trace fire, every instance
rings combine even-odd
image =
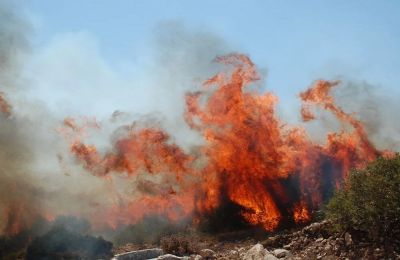
[[[159,180],[146,184],[154,187],[134,196],[118,195],[121,202],[105,210],[105,222],[112,226],[134,223],[149,214],[162,214],[168,216],[173,222],[190,216],[198,223],[202,216],[211,212],[227,202],[237,205],[241,208],[240,214],[249,224],[261,226],[267,230],[275,230],[283,223],[304,223],[310,220],[312,211],[318,208],[334,188],[339,186],[351,168],[360,167],[382,154],[370,142],[363,124],[350,114],[346,113],[336,104],[331,92],[332,88],[339,86],[340,82],[319,80],[310,88],[299,95],[303,103],[301,114],[305,122],[315,120],[313,109],[318,107],[332,113],[343,125],[342,130],[336,133],[327,133],[326,144],[320,145],[312,142],[303,127],[289,126],[280,120],[274,110],[279,99],[270,92],[262,94],[250,87],[260,79],[256,67],[248,57],[240,54],[233,54],[219,57],[215,61],[226,65],[226,70],[205,81],[201,90],[186,94],[186,108],[185,119],[188,125],[204,137],[205,144],[193,153],[188,153],[174,143],[170,136],[160,128],[139,127],[135,124],[126,127],[123,135],[113,142],[113,150],[104,153],[99,152],[97,146],[84,143],[84,137],[80,133],[82,129],[73,119],[65,119],[63,132],[75,137],[69,139],[71,152],[87,171],[96,176],[103,178],[110,178],[117,175],[132,179],[141,174],[147,174]],[[205,161],[200,168],[198,160]]]
[[[6,209],[4,213],[5,217],[6,221],[7,220],[6,224],[4,228],[6,234],[13,235],[18,234],[25,226],[24,219],[23,221],[22,216],[24,212],[24,208],[22,204],[20,203],[15,203],[6,208]]]
[[[29,205],[25,202],[17,201],[13,201],[13,202],[5,206],[4,210],[0,216],[0,220],[3,221],[0,226],[3,229],[2,232],[7,235],[14,235],[18,234],[22,231],[30,228],[35,221],[40,218],[50,221],[54,219],[51,215],[46,212],[39,212],[34,208]]]
[[[12,108],[10,104],[8,102],[4,97],[4,93],[0,92],[0,109],[4,116],[5,115],[7,117],[11,116],[11,108]]]
[[[300,203],[294,206],[293,219],[294,217],[295,222],[300,223],[304,223],[308,222],[311,218],[311,217],[306,205],[304,203],[300,202]]]

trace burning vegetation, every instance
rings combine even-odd
[[[66,119],[61,131],[70,142],[70,150],[80,164],[93,175],[112,182],[114,176],[122,176],[128,179],[135,179],[139,176],[147,175],[153,178],[142,182],[140,187],[147,191],[131,197],[126,194],[118,194],[119,202],[104,210],[104,219],[97,220],[97,225],[116,227],[122,224],[133,224],[149,215],[156,214],[163,215],[173,222],[192,219],[195,226],[211,220],[222,223],[213,226],[222,227],[234,217],[237,225],[261,226],[269,232],[284,226],[310,222],[311,216],[343,181],[351,168],[360,168],[370,161],[389,152],[377,150],[368,138],[364,125],[351,114],[346,113],[337,105],[331,92],[340,82],[319,80],[300,95],[303,105],[301,111],[303,121],[307,122],[315,119],[313,111],[318,108],[328,111],[341,123],[341,131],[328,133],[324,144],[318,144],[312,141],[303,128],[287,125],[278,118],[276,111],[277,97],[269,92],[261,93],[252,87],[260,78],[255,66],[247,56],[236,53],[216,58],[216,62],[223,64],[226,69],[204,82],[202,89],[186,94],[186,108],[185,119],[190,128],[201,134],[205,143],[187,152],[176,144],[167,132],[158,127],[143,127],[137,122],[120,128],[112,143],[112,149],[101,153],[95,145],[85,143],[85,128],[100,128],[99,124],[86,120],[81,126],[72,119]],[[219,218],[212,217],[220,208],[230,209],[232,214],[222,214]]]
[[[162,122],[147,115],[133,119],[127,112],[115,111],[110,120],[76,116],[64,118],[66,114],[51,111],[19,87],[26,84],[24,67],[29,41],[26,36],[29,27],[15,10],[0,1],[0,259],[89,258],[109,258],[113,244],[93,235],[102,235],[119,246],[129,243],[159,245],[167,252],[181,255],[199,253],[198,241],[191,236],[199,231],[209,231],[208,243],[220,236],[222,240],[234,233],[254,237],[289,227],[304,226],[312,221],[318,211],[333,196],[327,212],[342,233],[350,232],[355,242],[360,236],[379,242],[400,244],[399,211],[399,156],[386,149],[399,150],[397,117],[390,118],[388,113],[397,110],[388,105],[382,114],[369,103],[377,102],[382,110],[381,101],[367,100],[368,106],[352,110],[341,105],[335,91],[341,88],[341,81],[317,80],[306,90],[299,94],[301,123],[289,124],[278,112],[278,97],[271,92],[260,90],[262,78],[252,60],[246,55],[235,53],[216,57],[212,65],[209,61],[219,53],[226,53],[219,40],[203,34],[190,34],[185,40],[185,34],[177,30],[162,37],[162,69],[151,70],[151,76],[168,87],[192,80],[196,76],[206,80],[196,87],[178,89],[183,112],[176,113],[176,108],[166,109],[170,104],[160,106],[157,110],[173,115]],[[299,232],[291,243],[285,234],[283,241],[273,247],[292,245],[291,250],[296,250],[308,243]],[[319,133],[318,142],[308,127],[312,125],[324,126],[324,116],[336,127],[328,127]],[[167,95],[158,85],[147,96],[161,95],[163,100],[175,100],[176,95]],[[351,106],[364,106],[363,95],[352,93],[347,98],[358,99]],[[387,123],[389,129],[380,142],[373,142]],[[172,45],[182,40],[184,46]],[[179,49],[178,56],[170,49]],[[347,244],[345,236],[340,244]],[[319,235],[327,237],[325,230]],[[341,238],[337,232],[333,238]],[[181,144],[178,139],[187,139]]]

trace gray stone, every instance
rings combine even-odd
[[[266,249],[264,249],[263,245],[262,245],[258,243],[258,244],[255,245],[244,254],[243,259],[244,260],[263,260],[265,256],[268,252]]]
[[[344,236],[346,246],[349,246],[353,244],[352,238],[350,234],[346,232]]]
[[[290,255],[290,252],[288,250],[284,249],[275,249],[273,252],[274,255],[278,258],[282,258],[286,257]]]
[[[176,256],[172,254],[167,254],[160,256],[156,259],[159,260],[185,260],[190,258],[188,257],[182,257]]]
[[[277,260],[279,259],[272,254],[268,253],[267,252],[263,259],[264,260]]]
[[[149,249],[133,251],[125,253],[115,255],[113,259],[114,260],[140,260],[156,258],[162,255],[163,255],[163,250],[158,248],[152,248],[154,249]]]

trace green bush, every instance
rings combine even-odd
[[[399,154],[391,158],[379,158],[375,161],[369,164],[365,169],[359,170],[352,170],[349,175],[342,188],[336,192],[326,207],[327,218],[331,219],[336,229],[340,231],[347,231],[351,230],[363,232],[373,241],[388,243],[397,243],[400,238],[400,157]]]

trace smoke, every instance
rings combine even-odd
[[[26,132],[30,125],[25,121],[3,113],[0,117],[0,166],[0,220],[1,225],[0,229],[9,232],[14,232],[18,231],[17,222],[28,224],[29,217],[24,217],[24,210],[34,213],[40,206],[40,199],[41,193],[34,184],[35,182],[34,178],[25,172],[31,171],[29,166],[33,161],[33,152],[30,146],[28,136]],[[18,91],[18,79],[20,75],[19,67],[20,69],[21,58],[24,54],[28,45],[28,41],[26,37],[28,25],[23,20],[16,12],[14,8],[10,3],[2,1],[0,4],[0,81],[1,91],[5,93],[6,98],[16,91]]]
[[[154,108],[162,113],[165,118],[164,125],[165,129],[175,137],[178,144],[186,149],[195,144],[200,144],[201,140],[197,133],[191,130],[184,121],[185,103],[185,96],[189,91],[198,90],[204,79],[208,78],[216,73],[222,67],[212,62],[215,58],[222,53],[229,53],[230,49],[222,39],[208,32],[204,32],[200,31],[190,32],[179,22],[169,22],[160,25],[155,29],[156,40],[154,45],[155,53],[155,63],[150,72],[156,72],[156,77],[151,85],[156,87],[149,89],[152,103],[157,104]]]
[[[129,206],[126,199],[132,200],[143,195],[168,193],[170,187],[176,185],[173,177],[162,178],[143,172],[132,178],[117,175],[110,179],[93,177],[69,153],[70,148],[58,131],[65,117],[70,115],[82,121],[88,120],[81,115],[95,116],[100,128],[86,129],[87,140],[98,147],[100,156],[114,151],[112,146],[133,128],[150,127],[165,130],[170,136],[166,143],[171,146],[176,145],[186,153],[192,155],[197,151],[195,147],[204,144],[203,138],[186,124],[184,116],[185,108],[185,93],[197,91],[203,81],[221,70],[221,65],[212,62],[216,56],[231,52],[228,45],[219,37],[208,32],[187,30],[180,22],[169,22],[161,24],[155,29],[151,52],[144,54],[151,58],[147,63],[122,62],[116,66],[108,62],[94,36],[84,31],[63,33],[55,36],[44,45],[33,48],[30,44],[30,34],[32,27],[11,3],[2,1],[0,5],[0,89],[11,106],[11,115],[0,114],[0,233],[15,233],[30,225],[38,215],[51,220],[60,215],[74,215],[94,220],[94,228],[104,228],[100,222],[108,217],[106,209]],[[380,92],[379,88],[363,83],[345,82],[336,93],[339,102],[345,110],[356,112],[379,147],[399,150],[398,136],[400,125],[393,112],[399,110],[395,99]],[[339,126],[326,117],[322,128],[324,132]],[[130,219],[117,219],[127,223]]]
[[[31,57],[29,44],[30,30],[30,25],[10,2],[0,1],[0,90],[4,99],[11,107],[10,113],[0,113],[0,234],[15,234],[33,224],[36,218],[42,216],[50,220],[56,215],[66,212],[70,214],[83,212],[85,215],[85,209],[93,208],[97,201],[104,201],[105,197],[97,195],[106,193],[97,180],[88,180],[88,176],[83,175],[81,170],[74,171],[74,176],[67,176],[63,174],[57,160],[57,153],[66,149],[55,130],[61,119],[55,114],[50,112],[43,101],[28,96],[29,82],[24,64],[29,62]]]
[[[141,175],[134,179],[116,178],[112,181],[98,178],[86,173],[69,154],[69,148],[58,131],[66,115],[92,114],[97,117],[102,130],[90,130],[90,140],[104,145],[105,152],[121,134],[121,125],[128,125],[135,121],[140,124],[155,126],[166,129],[172,136],[171,142],[177,142],[187,149],[194,145],[202,142],[201,138],[184,123],[184,93],[201,84],[201,80],[216,71],[217,65],[210,65],[210,61],[219,53],[224,52],[226,45],[220,38],[206,32],[189,32],[181,24],[176,22],[162,24],[155,30],[153,45],[156,50],[151,63],[147,67],[132,73],[141,76],[138,80],[128,75],[133,71],[133,67],[128,66],[129,74],[113,68],[103,57],[94,38],[87,32],[71,32],[55,36],[47,45],[33,48],[30,44],[32,26],[10,1],[0,3],[0,91],[4,92],[4,98],[11,106],[10,115],[0,114],[0,234],[14,234],[30,226],[40,215],[50,221],[60,215],[74,215],[90,219],[106,218],[104,210],[116,205],[123,206],[125,197],[134,197],[140,194],[149,194],[154,189],[165,189],[156,185],[160,180]],[[94,229],[102,228],[102,223],[94,222]],[[100,90],[94,95],[93,88]]]
[[[342,76],[338,77],[340,82],[337,88],[333,91],[334,97],[338,105],[345,111],[353,115],[362,122],[370,139],[378,149],[384,149],[396,151],[400,151],[400,138],[399,134],[400,129],[400,125],[394,112],[400,109],[399,105],[396,101],[398,94],[392,90],[380,85],[374,85],[367,82]],[[324,142],[324,137],[328,131],[339,131],[347,126],[342,125],[333,115],[317,109],[316,113],[319,120],[305,124],[304,126],[310,134],[313,140],[320,142]]]
[[[348,111],[356,114],[359,119],[364,124],[369,135],[372,140],[379,149],[387,149],[395,151],[400,151],[400,123],[397,119],[397,115],[393,112],[400,109],[399,104],[397,101],[397,94],[392,91],[388,91],[383,87],[370,84],[362,81],[348,80],[344,80],[341,89],[336,92],[338,103]]]
[[[2,89],[4,92],[4,88],[10,89],[13,88],[15,89],[16,79],[19,75],[19,68],[21,64],[21,58],[25,55],[29,45],[28,35],[30,31],[30,27],[16,11],[16,7],[12,5],[10,1],[0,1],[0,67],[0,73]]]

